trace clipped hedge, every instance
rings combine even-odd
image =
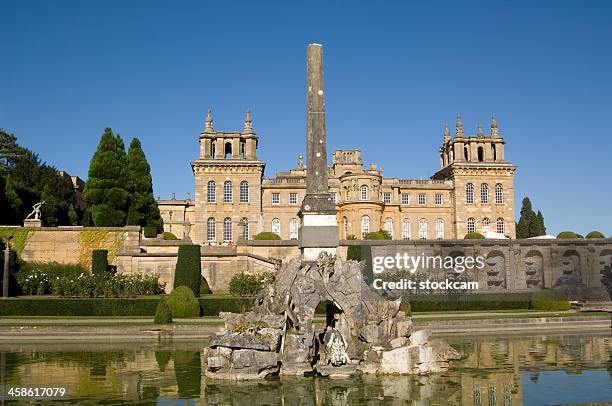
[[[480,233],[476,232],[469,232],[471,233],[467,233],[464,237],[464,239],[468,240],[485,239],[484,235]]]
[[[199,317],[201,312],[199,302],[191,289],[186,286],[179,286],[170,294],[161,299],[167,303],[173,317],[176,318]]]
[[[163,239],[166,240],[178,240],[177,236],[173,233],[169,232],[164,232],[163,235]]]
[[[160,300],[157,307],[154,319],[154,323],[159,324],[169,324],[173,322],[172,315],[170,308],[166,300]]]
[[[390,234],[385,230],[381,230],[377,231],[371,232],[365,235],[363,239],[366,240],[390,240],[392,239]]]
[[[533,293],[531,299],[529,309],[534,310],[540,310],[563,311],[570,309],[570,304],[566,293],[562,291],[554,289],[544,289]]]
[[[562,231],[557,235],[557,239],[578,239],[579,237],[575,232],[569,231]]]
[[[254,240],[281,240],[280,236],[274,233],[270,232],[261,232],[254,236]]]
[[[107,272],[108,268],[108,250],[92,250],[92,274],[97,275],[101,275]]]
[[[181,286],[186,286],[192,290],[196,297],[200,296],[201,276],[201,264],[200,259],[201,257],[200,246],[196,244],[179,245],[177,262],[175,270],[174,287],[175,289]]]
[[[2,301],[0,308],[0,316],[122,316],[140,316],[151,317],[155,312],[161,296],[152,296],[150,297],[126,298],[74,298],[40,297],[36,298],[26,297],[10,298]]]
[[[153,238],[157,237],[157,231],[158,231],[156,226],[146,226],[144,227],[143,228],[143,233],[146,238]]]
[[[585,238],[589,239],[594,238],[606,238],[604,234],[598,231],[595,230],[588,233]]]

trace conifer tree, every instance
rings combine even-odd
[[[140,142],[136,137],[131,142],[127,157],[127,164],[125,173],[126,187],[130,194],[129,203],[129,209],[127,215],[127,225],[138,225],[144,227],[155,227],[158,233],[163,231],[162,221],[157,203],[154,197],[153,191],[151,171]]]
[[[126,219],[126,206],[129,194],[125,186],[125,176],[126,156],[123,142],[119,134],[115,135],[110,128],[106,128],[101,138],[97,149],[91,160],[84,195],[86,201],[90,206],[92,219],[95,226],[124,226]]]
[[[4,185],[3,193],[7,212],[5,214],[6,220],[5,218],[6,224],[12,224],[16,225],[20,223],[20,217],[22,210],[22,201],[18,195],[17,192],[10,179],[7,179]]]
[[[528,237],[534,237],[542,235],[540,224],[537,216],[535,212],[532,211],[529,218]]]
[[[525,197],[522,202],[522,207],[520,212],[520,216],[516,231],[516,238],[521,239],[528,238],[530,230],[530,223],[533,211],[531,203],[529,198]]]
[[[541,235],[546,235],[546,229],[544,219],[542,214],[541,211],[538,210],[537,215],[537,217],[539,225]]]

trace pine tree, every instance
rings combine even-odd
[[[546,235],[546,229],[544,219],[542,214],[541,211],[538,210],[537,215],[537,217],[540,229],[540,235]]]
[[[125,187],[125,176],[126,156],[123,142],[120,136],[114,134],[110,128],[106,128],[101,138],[97,149],[91,160],[84,195],[86,202],[90,205],[93,222],[95,226],[124,226],[126,219],[126,206],[129,194]]]
[[[522,207],[520,212],[520,216],[516,231],[516,238],[521,239],[528,238],[530,231],[530,221],[533,212],[531,203],[529,198],[525,197],[522,202]]]
[[[162,222],[158,206],[153,193],[152,178],[150,168],[140,142],[136,137],[131,142],[127,157],[127,163],[125,175],[127,189],[130,194],[129,203],[129,208],[127,216],[127,225],[133,225],[155,227],[158,233],[163,231]]]
[[[23,203],[18,194],[10,179],[7,179],[5,183],[3,192],[7,211],[5,220],[7,224],[11,224],[16,225],[20,224],[21,220],[22,207]]]
[[[16,161],[23,153],[23,149],[17,143],[17,138],[12,134],[7,133],[0,129],[0,174],[5,176],[9,174]]]
[[[542,235],[539,221],[537,216],[535,212],[532,211],[529,220],[529,225],[528,229],[529,233],[528,232],[528,237],[534,237]]]

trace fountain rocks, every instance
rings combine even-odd
[[[334,377],[345,377],[360,373],[395,374],[423,374],[448,370],[448,361],[461,358],[459,353],[442,340],[429,340],[429,330],[413,331],[411,319],[400,310],[400,300],[387,300],[371,289],[363,280],[361,263],[353,261],[342,261],[326,253],[321,253],[316,261],[292,260],[279,271],[273,283],[261,291],[252,310],[244,314],[221,313],[226,329],[211,339],[207,355],[207,377],[238,380],[260,379],[272,374],[300,376],[312,374]],[[317,331],[314,321],[315,310],[322,301],[327,305],[326,323],[323,331]]]

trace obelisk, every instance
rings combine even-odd
[[[307,53],[307,191],[298,214],[301,220],[301,225],[299,231],[299,244],[303,260],[315,260],[321,251],[335,255],[338,244],[338,227],[336,217],[336,208],[329,192],[327,158],[324,91],[322,49],[321,44],[309,44]]]

